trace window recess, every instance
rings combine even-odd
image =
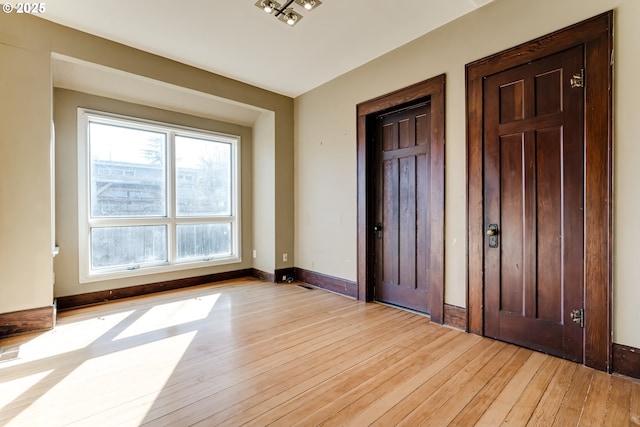
[[[78,109],[78,115],[80,280],[87,282],[240,262],[239,172],[240,137],[83,109]]]

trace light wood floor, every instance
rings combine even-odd
[[[310,290],[294,284],[278,285],[247,279],[61,313],[55,331],[0,341],[0,425],[51,426],[65,425],[108,426],[237,426],[246,425],[419,426],[501,426],[640,425],[640,383],[622,377],[609,375],[570,362],[430,323],[426,317],[374,303],[366,304],[320,290]]]

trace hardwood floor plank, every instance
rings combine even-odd
[[[544,393],[551,381],[557,374],[558,369],[561,364],[561,360],[557,358],[546,358],[546,359],[518,400],[514,404],[510,411],[501,425],[523,426],[528,423],[534,411],[538,405]]]
[[[562,402],[557,416],[553,424],[554,427],[566,427],[578,425],[580,418],[594,373],[593,369],[582,366],[578,366],[568,390]]]
[[[249,278],[123,300],[61,313],[54,331],[0,340],[0,348],[10,348],[17,357],[0,361],[0,426],[86,426],[107,424],[121,426],[254,426],[302,426],[429,425],[433,426],[514,425],[542,426],[599,425],[640,425],[640,383],[621,376],[610,376],[577,364],[431,323],[427,317],[375,303],[364,303],[320,290],[310,290],[294,285],[276,285]]]
[[[560,406],[571,384],[572,380],[577,368],[577,364],[563,360],[559,360],[560,365],[555,376],[552,379],[535,409],[526,426],[547,427],[553,423],[560,408]]]
[[[440,372],[450,378],[443,385],[436,388],[434,393],[417,405],[413,411],[396,424],[399,426],[428,425],[435,425],[436,423],[432,420],[437,413],[440,413],[441,407],[452,398],[456,397],[459,392],[469,380],[473,377],[496,356],[502,345],[501,343],[495,342],[481,350],[475,347],[468,351],[475,357],[463,365],[462,369],[445,374],[445,370]],[[417,396],[422,394],[418,388],[413,394]]]
[[[452,421],[468,404],[488,383],[513,356],[518,348],[511,345],[502,344],[502,347],[497,355],[490,360],[484,367],[465,384],[451,396],[447,402],[443,405],[437,411],[430,415],[429,424],[434,425],[449,425]]]
[[[339,331],[333,334],[326,330],[316,335],[310,334],[305,330],[298,330],[290,332],[289,337],[300,335],[308,340],[298,342],[293,346],[294,339],[281,341],[282,347],[278,345],[278,341],[268,340],[262,343],[253,343],[246,347],[240,346],[238,350],[243,354],[231,353],[228,358],[223,359],[212,357],[204,360],[199,364],[189,363],[185,369],[177,369],[164,387],[161,395],[148,401],[154,405],[147,415],[144,421],[149,421],[170,414],[169,420],[173,417],[178,417],[181,410],[186,407],[190,407],[190,412],[197,413],[192,405],[197,404],[209,396],[224,392],[238,382],[248,381],[254,376],[267,372],[273,367],[287,364],[291,360],[303,362],[307,354],[312,354],[315,350],[324,346],[332,346],[335,340],[339,339],[345,331]],[[408,317],[407,313],[392,313],[392,317]],[[378,315],[369,317],[378,322]],[[375,312],[377,308],[371,305],[370,309]],[[141,404],[140,400],[129,404]],[[383,321],[388,322],[391,318],[387,318]]]
[[[579,422],[579,426],[600,426],[605,425],[604,423],[610,391],[610,384],[611,376],[602,372],[594,372],[593,376]]]
[[[218,389],[225,385],[234,384],[221,390],[225,396],[232,396],[228,399],[221,399],[211,390],[199,390],[198,394],[199,400],[198,404],[190,406],[186,409],[173,412],[164,419],[159,425],[170,424],[175,420],[185,423],[199,421],[231,407],[236,406],[243,401],[242,396],[246,399],[252,397],[252,394],[244,395],[242,389],[247,388],[256,393],[259,399],[265,399],[265,393],[277,393],[282,391],[282,387],[274,386],[274,379],[284,376],[288,377],[293,376],[297,365],[302,371],[302,375],[316,371],[312,369],[305,369],[310,362],[314,367],[320,365],[320,374],[332,366],[342,350],[349,353],[348,363],[354,363],[354,356],[360,355],[364,356],[368,353],[361,346],[367,344],[378,352],[385,350],[394,342],[394,332],[382,329],[382,324],[372,324],[370,328],[377,329],[377,334],[386,342],[381,342],[379,346],[372,346],[369,340],[361,345],[357,349],[359,353],[353,351],[353,343],[360,343],[355,337],[348,337],[341,344],[329,344],[325,350],[327,358],[319,354],[311,354],[309,358],[295,358],[288,362],[278,357],[277,361],[281,368],[274,371],[266,370],[260,375],[248,378],[243,381],[239,378],[231,378],[228,384],[222,383],[220,379],[215,380]],[[426,333],[429,323],[423,319],[415,319],[415,323],[407,323],[413,326],[411,333]],[[227,413],[213,419],[218,423],[226,419],[230,415]],[[215,399],[215,405],[208,404],[207,399]],[[320,357],[320,363],[315,361],[315,357]],[[243,416],[248,416],[247,411],[242,411]],[[332,352],[334,357],[328,357]],[[237,392],[237,397],[233,397]]]
[[[239,359],[237,358],[237,354],[232,353],[228,355],[230,359],[231,358],[234,359],[235,363],[239,363]],[[219,358],[215,360],[220,363],[225,361],[225,359]],[[59,371],[59,376],[64,376],[66,375],[65,371],[61,371],[60,373]],[[260,353],[256,351],[257,357],[262,355]],[[190,367],[191,370],[195,365],[196,367],[199,365],[195,364]],[[265,339],[263,342],[268,342],[270,341]],[[65,358],[69,358],[68,355],[65,355]],[[102,395],[104,396],[104,392]],[[268,348],[267,351],[269,351]],[[190,361],[193,362],[193,360]]]
[[[298,395],[276,408],[270,410],[250,421],[254,425],[268,425],[274,423],[278,425],[290,425],[298,421],[299,414],[309,410],[304,406],[309,405],[313,408],[325,405],[334,399],[339,398],[357,385],[366,381],[380,371],[391,367],[402,360],[415,354],[418,350],[413,348],[394,345],[383,352],[356,364],[348,369],[316,386]]]
[[[410,359],[406,359],[392,368],[380,373],[373,378],[359,385],[355,388],[316,411],[299,420],[304,424],[317,425],[344,425],[357,414],[367,410],[373,406],[377,408],[381,406],[381,401],[386,394],[398,384],[405,384],[413,380],[426,379],[445,367],[456,355],[475,347],[479,340],[464,334],[456,334],[452,340],[443,345],[435,341],[423,346],[416,355]]]
[[[478,421],[475,425],[480,426],[492,427],[502,424],[508,414],[538,371],[547,356],[540,353],[532,353],[531,355],[522,366],[514,375]]]
[[[631,408],[632,386],[631,382],[616,375],[611,376],[611,391],[607,403],[608,405],[603,425],[612,426],[629,426],[634,425],[631,415]]]
[[[454,348],[453,343],[445,348],[441,348],[432,353],[436,360],[422,366],[418,366],[419,371],[413,374],[413,370],[406,373],[412,375],[407,378],[398,379],[385,383],[384,387],[375,388],[334,415],[326,420],[322,425],[333,425],[356,426],[369,425],[398,404],[410,394],[447,366],[464,352],[469,350],[467,346]],[[444,356],[440,354],[449,353]]]
[[[631,382],[630,408],[630,426],[640,426],[640,383],[636,382]]]
[[[459,426],[461,427],[475,425],[494,400],[500,393],[505,386],[531,355],[529,350],[518,348],[514,355],[482,389],[464,408],[450,423],[451,426]]]
[[[466,351],[457,357],[450,363],[422,384],[399,403],[392,408],[371,424],[373,426],[378,426],[395,425],[404,420],[414,409],[446,383],[450,378],[462,369],[485,349],[491,347],[491,343],[484,340],[479,342],[472,348]]]
[[[327,382],[326,387],[330,388],[332,393],[328,393],[318,390],[322,394],[321,398],[314,399],[313,409],[304,404],[277,421],[280,425],[294,422],[303,425],[319,425],[323,423],[334,414],[340,411],[361,397],[370,393],[375,394],[377,390],[385,390],[389,384],[409,377],[418,370],[420,366],[434,361],[433,352],[443,345],[455,352],[458,346],[467,347],[471,345],[470,341],[454,334],[447,334],[448,341],[437,340],[422,347],[396,363],[386,368],[379,369],[375,366],[371,367],[375,375],[361,382],[345,382],[343,378],[336,377],[335,381]],[[342,389],[341,394],[332,394],[338,389]]]
[[[223,419],[222,425],[238,425],[249,421],[278,405],[289,401],[297,396],[310,390],[315,386],[344,373],[354,364],[353,359],[358,360],[369,357],[372,349],[375,345],[370,342],[361,349],[354,349],[355,354],[345,354],[345,356],[327,361],[319,374],[315,374],[315,370],[310,370],[299,377],[279,384],[278,388],[271,389],[265,401],[264,396],[255,396],[259,399],[245,400],[224,411],[204,421],[203,425],[220,424]],[[447,344],[436,335],[432,335],[435,340]],[[446,339],[450,339],[452,335],[447,334]],[[381,338],[386,339],[382,334]]]

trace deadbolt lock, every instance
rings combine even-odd
[[[382,230],[383,228],[381,223],[377,223],[373,228],[374,233],[375,232],[377,240],[378,239],[382,239]]]
[[[497,248],[498,246],[498,225],[496,224],[490,224],[487,229],[486,233],[488,237],[488,243],[490,248]]]

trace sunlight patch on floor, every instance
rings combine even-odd
[[[4,373],[0,367],[0,378],[3,378],[0,382],[0,411],[3,411],[17,396],[21,396],[53,371],[54,370],[48,370],[36,373],[36,374],[25,376],[21,376],[9,380],[1,374]]]
[[[98,317],[77,321],[66,322],[56,325],[55,329],[44,333],[20,345],[19,356],[18,360],[10,361],[11,364],[18,364],[54,356],[85,348],[104,335],[129,316],[135,311],[131,310]]]
[[[137,320],[123,331],[117,335],[116,340],[127,338],[154,331],[178,326],[202,320],[208,317],[221,294],[216,294],[201,296],[195,298],[167,303],[152,307]]]
[[[58,381],[49,388],[42,390],[42,395],[31,405],[11,421],[19,426],[23,418],[33,421],[35,416],[41,422],[36,425],[47,425],[48,420],[55,419],[57,425],[65,425],[78,422],[82,425],[140,425],[149,410],[171,376],[197,333],[193,332],[159,340],[145,345],[142,350],[137,346],[96,357],[91,356],[69,372],[59,368],[54,374]],[[116,381],[102,370],[104,366],[122,366],[121,373]],[[141,388],[146,399],[127,398],[127,391]],[[53,405],[65,395],[69,396],[64,406]],[[127,413],[127,420],[117,420],[120,413]],[[11,390],[8,397],[16,398],[16,394]],[[121,410],[122,406],[133,406],[127,410]],[[122,383],[123,377],[132,387]],[[136,398],[141,393],[136,392]]]

